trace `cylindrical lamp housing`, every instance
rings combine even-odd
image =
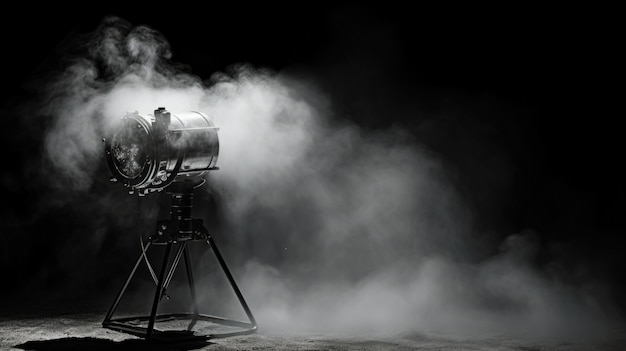
[[[143,195],[153,191],[160,191],[173,182],[201,176],[215,169],[219,151],[218,129],[207,114],[199,112],[169,113],[164,107],[154,111],[154,115],[144,115],[134,112],[126,114],[119,125],[108,137],[104,138],[106,159],[113,176],[110,180],[120,182],[131,190]]]

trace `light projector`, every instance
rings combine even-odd
[[[215,166],[218,158],[219,148],[218,129],[207,114],[199,112],[170,113],[165,108],[161,107],[154,111],[154,115],[144,115],[134,112],[126,114],[119,125],[110,136],[104,139],[107,163],[112,174],[111,181],[122,183],[132,193],[136,192],[140,195],[162,190],[173,182],[204,176],[208,171],[217,169]]]

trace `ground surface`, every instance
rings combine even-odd
[[[102,328],[102,314],[73,313],[65,315],[36,318],[27,315],[8,318],[1,316],[0,323],[0,349],[5,350],[191,350],[415,350],[609,350],[626,350],[626,338],[601,342],[576,344],[562,343],[533,343],[517,341],[504,338],[463,338],[415,333],[398,334],[392,337],[375,337],[348,335],[314,334],[300,334],[278,335],[263,332],[253,335],[217,339],[200,343],[152,344],[132,336]]]

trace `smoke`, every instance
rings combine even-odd
[[[451,178],[455,170],[399,125],[382,130],[366,130],[334,113],[337,102],[310,82],[282,73],[239,64],[204,81],[173,62],[169,42],[158,32],[145,26],[136,27],[118,18],[106,18],[98,29],[81,43],[82,54],[72,58],[65,70],[51,78],[40,113],[51,118],[45,141],[45,160],[53,167],[58,187],[77,193],[97,190],[94,181],[102,170],[102,136],[128,111],[150,112],[161,105],[174,112],[198,110],[210,114],[220,128],[220,170],[209,175],[209,189],[220,200],[221,228],[234,248],[226,260],[236,263],[235,275],[262,329],[271,332],[298,331],[378,332],[393,333],[420,330],[457,333],[508,333],[531,336],[602,336],[613,323],[601,284],[569,284],[544,266],[536,266],[537,244],[532,230],[510,234],[490,258],[478,255],[471,212]],[[98,206],[113,207],[107,197]]]

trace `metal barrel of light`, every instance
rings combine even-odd
[[[173,182],[201,176],[215,169],[219,152],[218,129],[209,116],[200,112],[171,113],[162,107],[154,111],[154,115],[145,115],[134,112],[126,114],[110,136],[104,139],[106,160],[112,173],[111,181],[120,182],[131,191],[143,195],[164,189]]]

